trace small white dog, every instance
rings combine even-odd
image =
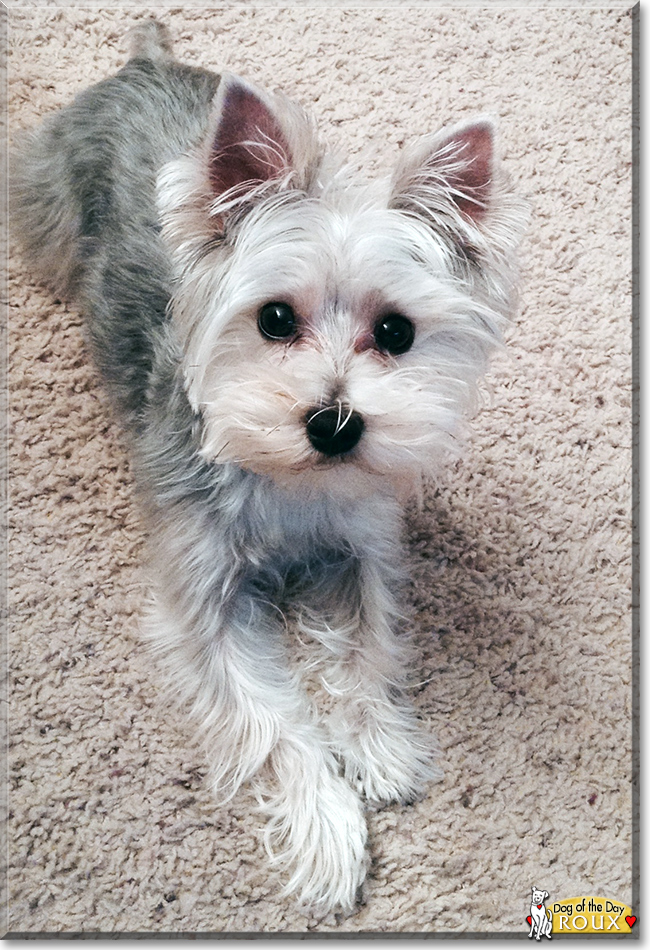
[[[547,891],[542,891],[533,886],[532,891],[530,914],[531,918],[531,927],[528,937],[540,940],[541,936],[545,936],[551,940],[552,924],[552,916],[545,907],[544,902],[549,895]]]
[[[354,908],[368,865],[364,803],[412,802],[437,773],[430,743],[405,692],[406,635],[398,595],[405,578],[400,554],[401,504],[458,444],[460,421],[476,400],[477,385],[514,303],[515,255],[525,216],[496,158],[493,124],[484,118],[445,128],[405,149],[391,178],[371,185],[329,156],[300,107],[232,75],[220,75],[174,62],[164,27],[150,20],[135,31],[132,57],[117,75],[88,90],[35,131],[15,165],[13,222],[38,273],[83,309],[92,349],[129,439],[134,469],[149,529],[155,603],[150,631],[176,688],[200,726],[215,792],[223,801],[252,780],[268,818],[267,849],[290,872],[287,887],[318,910]],[[307,671],[329,698],[320,706],[309,695],[293,660],[306,643],[311,651]]]

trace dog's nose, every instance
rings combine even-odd
[[[306,428],[309,440],[315,449],[325,455],[330,456],[342,455],[350,451],[358,444],[364,429],[364,423],[362,415],[343,405],[310,410],[306,418]]]

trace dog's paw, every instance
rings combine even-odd
[[[409,805],[421,800],[426,796],[427,784],[441,780],[442,773],[432,760],[422,759],[416,754],[409,755],[409,750],[403,749],[400,757],[377,760],[367,758],[362,761],[351,761],[347,757],[345,765],[345,775],[358,792],[369,804],[378,806],[394,802]]]
[[[294,772],[291,784],[277,787],[271,792],[258,786],[258,795],[263,809],[269,819],[265,835],[265,843],[272,863],[291,875],[282,892],[297,895],[302,909],[318,915],[331,912],[352,913],[362,901],[364,883],[369,865],[367,848],[367,830],[361,801],[346,781],[328,768],[322,768],[315,781],[299,770]]]
[[[411,804],[425,797],[427,785],[442,779],[442,772],[436,763],[437,748],[433,740],[422,732],[416,720],[408,714],[401,714],[396,710],[382,721],[379,717],[365,717],[362,729],[347,729],[338,733],[346,736],[346,741],[338,744],[339,753],[343,761],[344,776],[368,803],[377,806],[393,802]]]

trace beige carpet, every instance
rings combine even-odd
[[[442,744],[445,779],[413,808],[391,807],[368,817],[374,859],[366,905],[353,918],[314,920],[299,914],[267,869],[253,797],[243,791],[227,809],[214,806],[204,783],[204,761],[185,722],[169,709],[137,630],[143,597],[142,538],[127,461],[82,341],[79,315],[41,290],[17,258],[13,263],[10,320],[10,720],[9,929],[16,932],[524,932],[531,885],[545,888],[554,900],[590,893],[632,904],[631,744],[632,728],[630,530],[631,444],[631,16],[626,8],[422,7],[390,7],[157,7],[175,36],[177,55],[188,63],[230,68],[268,87],[280,87],[315,111],[325,135],[356,156],[368,147],[378,168],[388,168],[403,141],[455,119],[486,111],[499,116],[506,164],[533,206],[533,222],[524,249],[525,281],[520,315],[490,379],[490,405],[477,417],[469,452],[410,522],[413,586],[418,631],[417,704]],[[27,127],[124,63],[126,29],[153,9],[23,4],[10,10],[10,118],[14,128]]]

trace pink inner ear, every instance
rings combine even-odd
[[[213,142],[210,166],[210,180],[216,194],[221,194],[229,189],[250,184],[251,187],[270,181],[281,176],[291,164],[291,156],[288,144],[280,126],[270,108],[249,88],[236,82],[230,82],[223,99],[220,118]]]
[[[460,211],[476,222],[486,214],[492,178],[493,156],[493,142],[492,129],[488,123],[479,122],[456,132],[444,146],[457,154],[459,160],[466,165],[449,177],[449,182],[456,191],[453,197]]]

